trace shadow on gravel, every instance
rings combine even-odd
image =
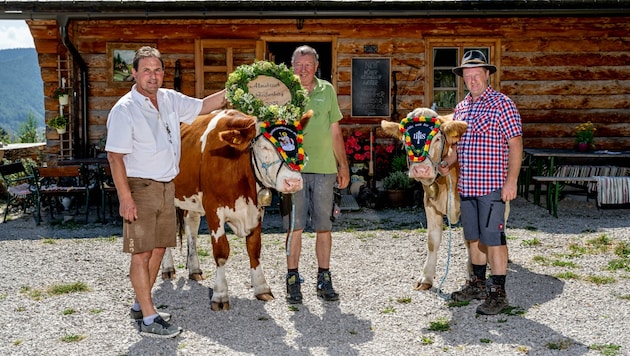
[[[226,347],[235,352],[257,355],[309,355],[312,348],[328,349],[328,354],[359,355],[352,346],[372,340],[371,323],[367,320],[361,320],[350,314],[345,314],[340,311],[338,303],[327,303],[322,317],[311,313],[305,305],[299,305],[296,310],[286,309],[287,316],[292,322],[298,334],[280,325],[267,311],[268,304],[253,298],[230,296],[230,311],[215,312],[210,309],[209,288],[199,283],[181,277],[174,282],[158,282],[158,288],[154,292],[154,300],[169,301],[170,305],[177,305],[178,309],[167,309],[173,316],[173,323],[185,329],[183,335],[174,339],[165,339],[144,338],[129,348],[129,355],[146,354],[147,350],[154,350],[164,355],[177,354],[186,343],[186,337],[192,333],[200,335],[211,343],[217,345],[217,349],[207,348],[207,354],[224,351]],[[275,302],[285,303],[281,300]]]
[[[500,344],[515,348],[519,345],[529,347],[529,354],[543,354],[560,351],[569,355],[581,355],[589,352],[589,347],[543,324],[532,320],[527,317],[528,311],[562,296],[565,282],[552,276],[534,273],[518,264],[510,263],[508,267],[508,298],[510,303],[511,311],[493,316],[476,315],[476,307],[481,303],[475,300],[467,306],[459,308],[455,307],[449,308],[452,312],[452,328],[448,333],[440,334],[444,339],[445,343],[454,348],[461,344],[476,345],[482,349],[485,344]],[[566,316],[567,310],[557,310],[558,315]]]

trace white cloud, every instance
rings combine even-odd
[[[25,48],[35,48],[33,38],[27,25],[24,20],[0,20],[0,49]]]

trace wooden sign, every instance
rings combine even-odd
[[[291,95],[287,86],[280,80],[274,77],[264,75],[260,75],[247,84],[248,90],[251,94],[262,101],[265,106],[274,105],[281,106],[291,102]]]
[[[390,117],[390,58],[352,58],[351,101],[352,103],[351,116],[356,117]]]

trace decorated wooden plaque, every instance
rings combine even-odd
[[[263,75],[259,75],[254,80],[250,81],[247,85],[249,92],[255,97],[261,100],[266,106],[271,105],[276,105],[281,106],[291,102],[291,95],[288,87],[280,80],[274,77]]]

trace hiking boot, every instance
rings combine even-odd
[[[289,272],[286,277],[286,282],[287,294],[286,299],[288,303],[293,304],[301,304],[302,302],[301,283],[303,283],[303,279],[299,275],[299,273],[295,272]]]
[[[476,299],[483,300],[486,296],[486,281],[482,280],[475,276],[472,276],[471,280],[467,280],[465,286],[459,291],[453,292],[451,295],[451,300],[458,302],[469,302]]]
[[[317,288],[317,295],[322,298],[326,301],[335,301],[339,299],[339,294],[337,294],[333,288],[331,277],[329,270],[324,272],[318,273]]]
[[[178,335],[183,331],[182,328],[172,325],[162,319],[163,318],[159,316],[155,318],[153,323],[145,326],[144,322],[140,323],[140,333],[145,336],[161,338],[172,338]]]
[[[477,307],[476,312],[477,314],[488,315],[494,315],[498,314],[509,305],[504,289],[500,285],[496,285],[490,284],[487,288],[488,293],[486,298],[484,302]]]
[[[136,311],[132,309],[130,309],[130,313],[131,319],[132,319],[137,322],[139,322],[143,320],[143,314],[141,310],[140,311]],[[159,316],[165,321],[169,321],[171,319],[171,315],[168,313],[158,312]]]

